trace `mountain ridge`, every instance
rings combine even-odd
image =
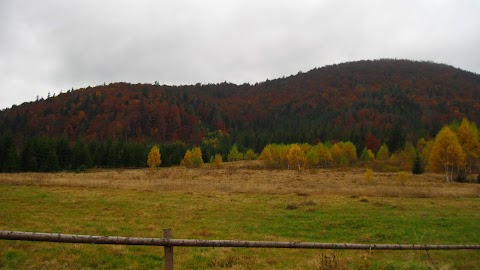
[[[9,130],[18,135],[17,140],[30,136],[69,137],[70,142],[82,137],[88,140],[132,140],[163,143],[180,140],[193,145],[198,144],[210,134],[220,130],[230,136],[232,141],[247,148],[260,149],[268,143],[312,142],[334,140],[350,140],[360,148],[368,134],[373,134],[381,141],[389,142],[394,131],[400,132],[403,138],[413,140],[434,135],[444,123],[467,117],[474,122],[480,122],[480,75],[443,64],[405,60],[382,59],[350,62],[326,66],[286,77],[264,81],[259,83],[238,85],[231,83],[184,85],[178,86],[119,83],[83,88],[38,101],[22,104],[0,112],[0,134]]]

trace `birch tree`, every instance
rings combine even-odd
[[[435,171],[444,171],[447,183],[453,181],[453,174],[454,170],[459,168],[463,168],[465,161],[465,156],[463,152],[462,148],[457,137],[449,127],[445,125],[437,135],[429,157],[429,167]]]
[[[480,156],[480,145],[478,137],[478,133],[475,128],[472,127],[472,125],[467,118],[464,118],[461,123],[458,129],[457,136],[460,144],[464,152],[465,156],[465,173],[470,173],[472,168]]]
[[[301,167],[304,165],[305,161],[305,154],[302,150],[300,146],[297,144],[292,144],[289,149],[287,155],[287,156],[289,167],[295,167],[299,169],[297,170],[301,170]]]

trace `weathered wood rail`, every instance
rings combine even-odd
[[[254,241],[222,240],[173,239],[171,229],[164,229],[164,238],[143,238],[137,237],[103,236],[79,235],[52,233],[42,233],[0,230],[0,239],[7,240],[33,241],[48,242],[71,243],[99,244],[120,245],[164,246],[165,251],[164,265],[167,270],[173,269],[173,247],[177,246],[184,247],[232,247],[255,248],[284,248],[307,249],[332,249],[355,250],[456,250],[480,250],[480,245],[436,245],[422,244],[418,245],[410,244],[363,244],[341,243],[292,242]]]

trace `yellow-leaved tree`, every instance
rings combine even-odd
[[[270,167],[268,168],[274,167],[275,164],[274,163],[272,150],[273,146],[270,144],[264,148],[259,157],[259,161],[260,160],[264,161],[265,167]]]
[[[339,147],[339,143],[335,143],[330,149],[330,151],[332,158],[332,160],[336,163],[334,164],[339,165],[343,156],[343,152],[340,146]]]
[[[465,156],[465,173],[471,173],[471,169],[475,164],[480,156],[480,145],[478,137],[478,132],[474,125],[470,123],[468,119],[464,118],[461,123],[458,129],[457,134],[458,139],[461,146],[464,152]]]
[[[161,157],[160,150],[158,146],[153,146],[150,151],[147,157],[147,165],[152,169],[154,169],[161,164]]]
[[[188,150],[185,154],[181,164],[188,168],[197,168],[201,167],[204,163],[202,157],[202,153],[200,147],[196,147],[191,150]]]
[[[263,161],[265,165],[265,167],[272,168],[284,168],[288,166],[288,161],[287,157],[288,151],[290,147],[289,145],[277,144],[268,144],[263,150],[258,159]]]
[[[257,155],[255,153],[252,149],[248,149],[245,154],[244,157],[247,160],[255,160],[257,159]]]
[[[447,182],[451,182],[453,179],[453,173],[454,169],[459,168],[463,168],[465,161],[465,156],[463,152],[462,148],[457,137],[454,133],[448,126],[444,126],[441,130],[437,135],[431,151],[429,157],[429,162],[428,164],[429,168],[435,171],[444,171]]]
[[[386,160],[390,157],[390,153],[387,145],[385,143],[383,144],[382,144],[377,153],[376,159],[379,160]]]
[[[211,163],[217,168],[221,168],[223,165],[223,160],[221,155],[220,154],[217,154],[213,157],[212,155],[211,159]]]
[[[319,158],[318,152],[316,148],[317,146],[313,147],[305,154],[305,167],[312,168],[316,167],[319,163],[320,159]]]
[[[340,146],[344,155],[348,159],[349,163],[355,162],[357,159],[357,153],[355,145],[351,142],[349,141],[345,141],[347,142],[341,142]]]
[[[327,167],[333,160],[332,154],[328,148],[323,144],[319,143],[316,147],[319,159],[319,164],[324,167]]]
[[[428,163],[430,159],[430,154],[432,150],[434,144],[434,140],[430,140],[426,142],[420,153],[420,155],[422,162],[422,166],[425,167],[429,168]]]
[[[287,155],[287,156],[289,167],[294,167],[299,169],[297,170],[301,170],[301,167],[304,165],[305,161],[305,154],[301,148],[298,144],[292,144],[289,149]]]
[[[243,159],[243,154],[240,152],[239,151],[236,145],[233,145],[233,146],[230,151],[227,157],[227,158],[229,162],[238,161]]]

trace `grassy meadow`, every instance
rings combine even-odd
[[[153,172],[147,169],[129,170],[93,170],[82,174],[68,173],[43,174],[35,173],[0,174],[0,229],[10,230],[81,234],[150,237],[162,237],[162,228],[172,228],[174,238],[258,240],[263,241],[291,241],[428,244],[480,244],[480,184],[445,183],[443,176],[438,174],[400,175],[393,173],[375,173],[372,181],[365,181],[362,169],[294,171],[280,170],[266,170],[257,162],[225,163],[223,169],[215,169],[207,165],[200,169],[186,169],[182,167],[162,168]],[[480,269],[480,251],[403,251],[350,251],[175,247],[175,269]],[[0,240],[0,269],[150,269],[163,267],[163,247],[153,247],[43,243]]]

